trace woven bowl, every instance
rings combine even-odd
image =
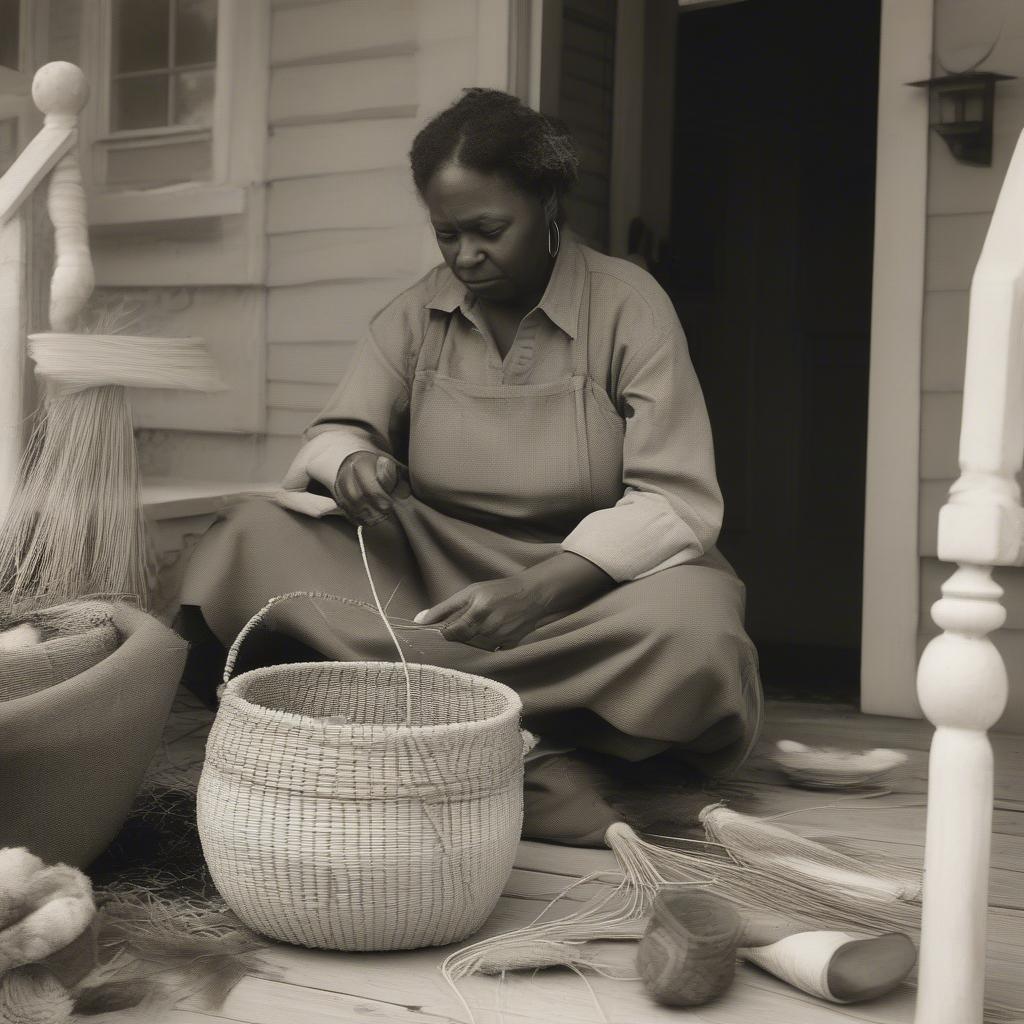
[[[401,664],[377,662],[317,662],[262,667],[238,676],[226,686],[210,737],[198,794],[198,823],[203,849],[215,883],[229,906],[251,929],[302,946],[355,951],[411,949],[454,942],[475,933],[492,912],[510,874],[521,830],[524,738],[519,725],[521,702],[515,691],[493,680],[435,666],[410,664],[412,716],[408,725],[406,681]]]

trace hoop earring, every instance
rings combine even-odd
[[[547,241],[549,254],[552,258],[556,257],[560,249],[560,230],[558,224],[554,220],[549,223]],[[552,227],[555,233],[555,241],[552,247],[551,232]]]

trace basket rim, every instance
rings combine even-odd
[[[400,733],[415,733],[419,735],[449,734],[456,731],[490,730],[510,719],[515,721],[518,727],[522,712],[522,699],[514,689],[494,679],[437,665],[408,662],[408,667],[446,673],[470,684],[487,688],[505,699],[508,705],[497,714],[465,722],[440,723],[433,725],[409,725],[403,722],[381,724],[371,723],[328,721],[324,718],[271,708],[247,699],[245,692],[250,686],[285,669],[322,668],[326,666],[341,666],[347,668],[360,668],[390,666],[401,672],[401,662],[357,661],[314,661],[288,663],[255,668],[234,677],[226,684],[220,704],[259,718],[272,718],[276,722],[305,728],[314,727],[340,734],[357,732],[362,737],[375,734],[390,736]]]

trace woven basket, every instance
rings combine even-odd
[[[226,902],[249,927],[268,936],[303,946],[354,951],[409,949],[455,942],[476,932],[492,912],[510,875],[522,825],[523,754],[530,737],[520,729],[521,700],[513,690],[490,679],[440,667],[405,663],[361,662],[296,663],[254,669],[227,683],[210,737],[198,793],[198,829],[212,877]],[[276,602],[298,596],[346,601],[333,595],[305,593],[276,597],[243,628],[230,651],[224,679],[229,680],[241,642]]]

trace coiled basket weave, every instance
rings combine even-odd
[[[241,642],[277,602],[299,596],[345,601],[332,595],[306,593],[276,597],[245,626],[229,652],[220,707],[210,736],[198,792],[198,826],[203,849],[215,884],[232,910],[252,929],[277,939],[304,946],[354,951],[409,949],[455,942],[476,932],[492,912],[510,875],[522,825],[523,754],[530,735],[520,731],[521,702],[514,690],[490,679],[440,667],[415,664],[401,662],[314,662],[262,667],[230,679]]]

